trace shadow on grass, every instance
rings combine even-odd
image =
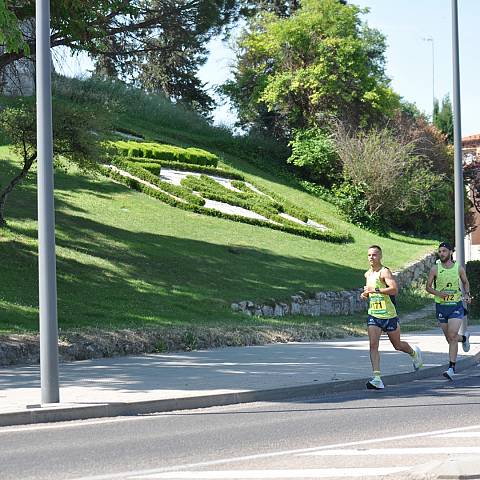
[[[68,191],[91,192],[109,198],[116,193],[124,193],[123,187],[107,182],[97,182],[87,177],[64,175],[56,199],[57,253],[57,267],[59,310],[59,327],[64,328],[86,327],[115,328],[123,326],[186,324],[210,324],[223,321],[241,323],[251,320],[231,311],[230,304],[234,301],[274,297],[278,299],[287,298],[298,290],[315,289],[327,282],[330,289],[340,289],[354,279],[361,285],[364,270],[342,266],[333,262],[319,261],[276,255],[264,249],[247,247],[234,248],[230,245],[215,244],[202,241],[144,232],[136,232],[95,221],[81,214],[85,212],[70,203]],[[11,239],[0,243],[0,259],[5,277],[10,281],[3,285],[0,297],[0,320],[4,329],[16,331],[37,329],[36,307],[38,298],[36,230],[30,222],[17,222],[9,228]],[[27,184],[21,191],[12,196],[7,214],[18,220],[30,220],[35,217],[36,193],[34,188]]]

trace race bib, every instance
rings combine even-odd
[[[370,294],[369,298],[370,302],[370,310],[372,314],[386,314],[387,312],[385,297],[384,295],[380,295]]]
[[[446,297],[441,299],[441,303],[448,304],[448,303],[452,304],[456,304],[458,301],[456,298],[456,290],[442,290],[442,293],[446,293],[447,295]]]

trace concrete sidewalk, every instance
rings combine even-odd
[[[276,400],[330,392],[365,389],[365,382],[371,373],[367,338],[350,338],[323,342],[276,344],[251,347],[235,347],[202,351],[122,357],[65,363],[60,365],[60,404],[40,405],[40,388],[39,365],[0,368],[0,426],[168,411],[254,401]],[[448,361],[447,342],[437,329],[418,334],[405,335],[404,339],[414,345],[419,345],[424,353],[424,368],[413,374],[409,355],[394,351],[386,337],[381,340],[381,371],[386,386],[440,374]],[[480,326],[470,328],[472,334],[470,352],[466,355],[459,344],[459,371],[480,361]]]

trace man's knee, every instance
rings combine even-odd
[[[458,341],[458,333],[448,333],[447,335],[447,339],[448,343],[457,343]]]

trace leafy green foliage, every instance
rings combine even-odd
[[[303,176],[316,183],[326,186],[331,186],[335,183],[340,183],[342,175],[340,163],[335,148],[335,144],[331,136],[326,134],[317,128],[313,128],[305,130],[299,130],[295,133],[294,138],[290,143],[292,153],[288,160],[288,162],[300,167]]]
[[[363,226],[384,232],[394,227],[410,230],[444,234],[451,231],[453,214],[450,193],[452,189],[451,181],[443,175],[434,171],[425,159],[414,154],[416,146],[414,142],[403,143],[388,129],[364,131],[350,133],[340,126],[336,135],[338,153],[343,165],[343,171],[346,181],[338,191],[340,206],[349,219]]]
[[[435,99],[432,123],[443,133],[450,144],[453,144],[454,138],[453,113],[452,105],[448,94],[443,98],[441,108],[437,99]]]
[[[114,151],[120,153],[126,157],[137,157],[149,159],[154,159],[170,161],[176,161],[207,166],[212,166],[216,167],[218,163],[218,156],[198,148],[182,148],[170,145],[165,145],[153,143],[144,143],[132,141],[117,141],[108,143]]]
[[[377,31],[369,28],[361,22],[360,15],[363,11],[354,5],[344,5],[336,0],[303,0],[300,9],[287,18],[279,18],[271,14],[265,14],[254,20],[238,41],[239,52],[233,79],[224,85],[223,90],[229,97],[238,111],[240,124],[249,128],[269,131],[279,138],[288,139],[292,130],[328,125],[332,118],[339,118],[353,125],[366,125],[392,115],[399,102],[398,96],[392,92],[384,72],[385,38]]]
[[[350,182],[345,182],[334,189],[336,203],[347,219],[351,222],[363,228],[381,233],[385,233],[390,225],[387,223],[382,223],[382,217],[376,212],[371,212],[368,205],[368,201],[365,192],[368,187],[364,184],[353,184]]]
[[[480,318],[480,261],[471,261],[466,263],[466,272],[469,280],[470,286],[470,291],[472,298],[472,302],[470,307],[471,313],[475,316]]]
[[[211,175],[215,175],[220,177],[238,180],[244,180],[244,176],[241,174],[233,171],[207,166],[190,163],[172,161],[153,159],[147,159],[140,157],[126,157],[125,160],[132,162],[144,163],[147,161],[149,165],[152,165],[181,171],[185,171],[201,173]]]
[[[104,117],[95,110],[63,103],[57,100],[53,104],[53,152],[55,160],[60,163],[64,159],[74,162],[84,170],[93,168],[103,159],[104,153],[98,141],[98,135],[105,131],[108,123]],[[37,157],[37,134],[35,106],[32,101],[21,101],[18,105],[4,108],[0,113],[0,130],[12,145],[14,150],[22,160],[22,170],[9,181],[3,184],[0,193],[0,224],[5,224],[4,210],[8,195],[28,174]]]
[[[0,0],[0,44],[5,45],[5,53],[17,53],[23,50],[27,56],[30,51],[30,49],[26,41],[24,40],[22,32],[19,27],[18,19],[14,12],[10,9],[6,0]]]
[[[190,204],[203,206],[205,202],[202,198],[192,194],[190,190],[186,189],[181,186],[171,184],[171,183],[160,180],[157,175],[137,164],[121,160],[117,158],[113,160],[112,164],[145,181],[156,186],[164,192],[166,192],[174,196],[184,200]]]

